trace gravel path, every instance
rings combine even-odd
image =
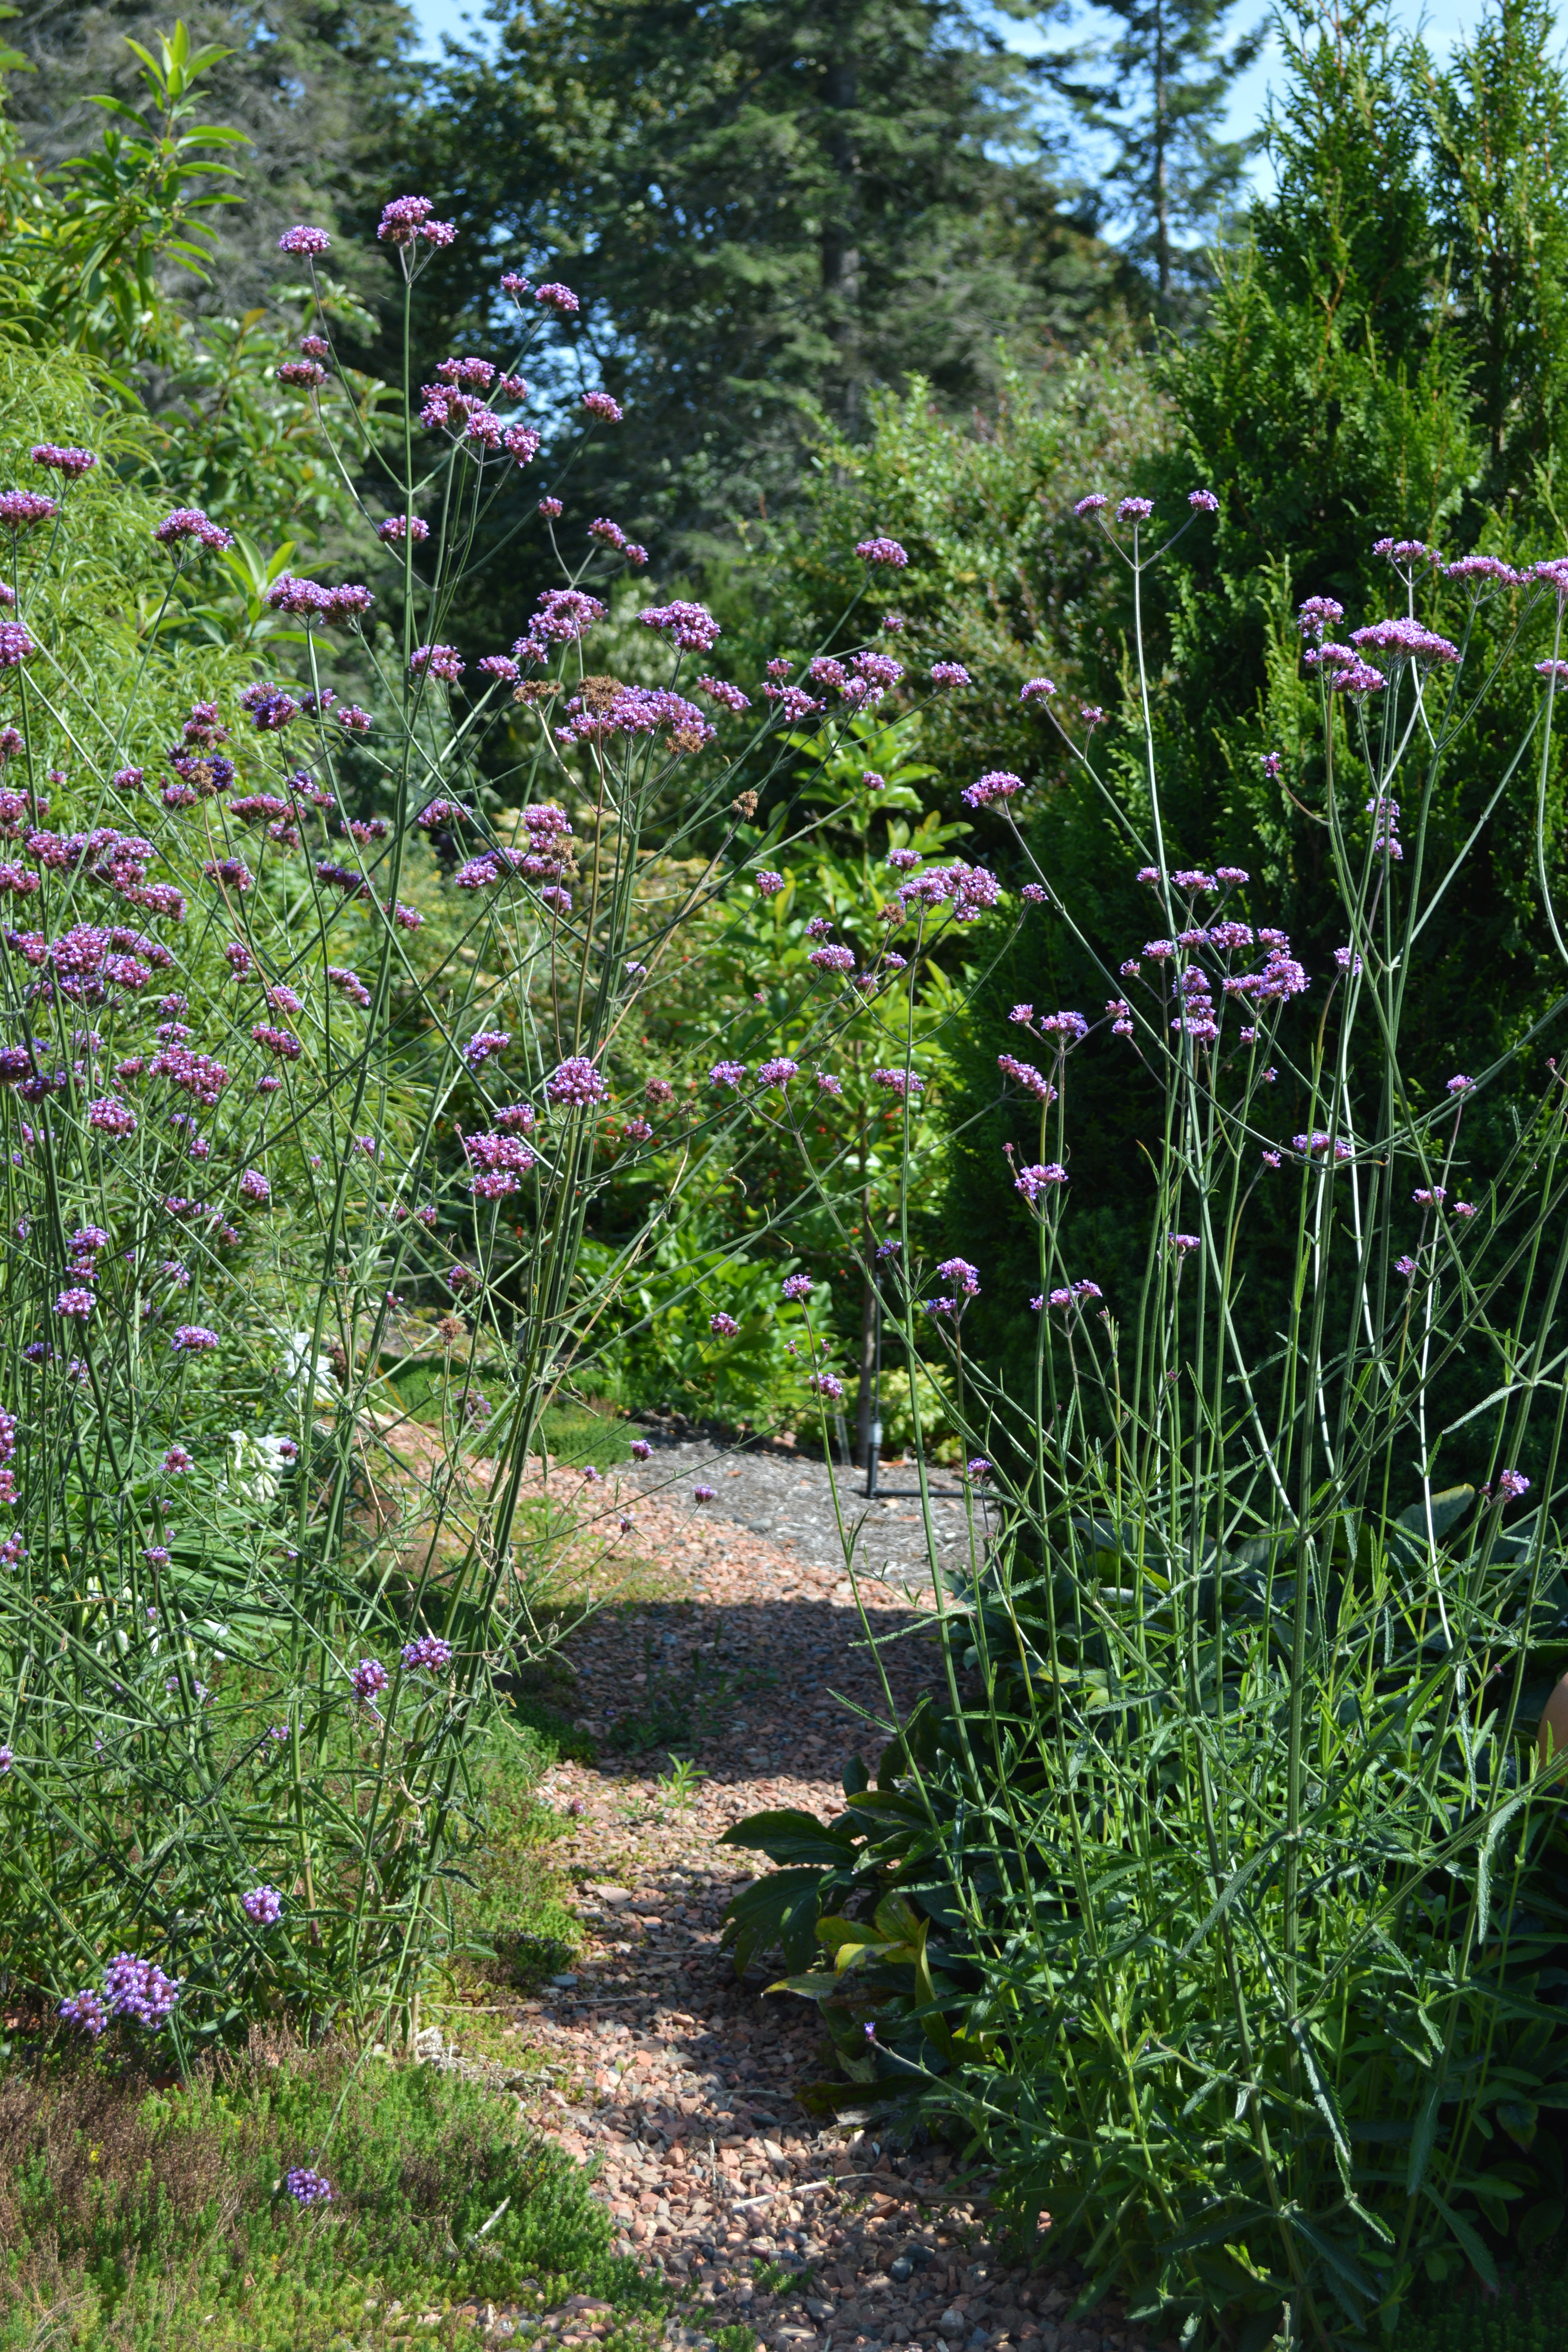
[[[688,1493],[691,1483],[706,1480],[717,1489],[713,1511],[791,1552],[803,1566],[845,1571],[847,1546],[851,1548],[856,1572],[887,1580],[896,1587],[929,1588],[931,1580],[917,1472],[912,1463],[882,1465],[878,1483],[895,1491],[868,1503],[864,1471],[843,1468],[780,1444],[741,1447],[654,1436],[654,1459],[631,1473],[631,1482],[646,1492]],[[973,1541],[984,1545],[987,1507],[979,1493],[967,1504],[953,1471],[930,1472],[931,1528],[938,1557],[946,1568],[964,1565],[971,1548],[970,1509],[973,1509]]]
[[[621,2250],[654,2265],[682,2294],[670,2341],[709,2352],[721,2328],[732,2352],[1152,2352],[1112,2300],[1070,2323],[1077,2273],[1003,2263],[991,2239],[984,2183],[958,2181],[945,2148],[883,2146],[871,2111],[809,2112],[796,2094],[835,2075],[829,2046],[808,2003],[763,1992],[769,1970],[740,1983],[718,1940],[724,1902],[754,1874],[745,1853],[717,1844],[723,1829],[755,1810],[798,1805],[825,1817],[841,1808],[839,1772],[856,1750],[871,1761],[890,1724],[936,1676],[939,1654],[921,1626],[931,1596],[869,1582],[860,1596],[878,1634],[905,1636],[871,1652],[834,1546],[826,1466],[776,1454],[736,1457],[680,1444],[605,1496],[611,1508],[633,1503],[638,1552],[658,1567],[666,1596],[605,1611],[571,1644],[578,1718],[605,1742],[596,1764],[562,1763],[539,1793],[574,1821],[563,1854],[587,1935],[582,1955],[541,2000],[502,2001],[471,2021],[448,2017],[426,2053],[486,2072],[519,2092],[532,2120],[578,2159],[595,2160]],[[490,2342],[588,2344],[606,2331],[610,2315],[580,2300],[546,2315],[520,2306],[471,2311]],[[681,1717],[685,1730],[666,1742],[694,1757],[705,1776],[684,1801],[668,1787],[668,1755],[613,1754],[611,1745]],[[705,1474],[736,1515],[690,1505],[689,1486]],[[762,1519],[783,1541],[752,1532]]]

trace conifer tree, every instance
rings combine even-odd
[[[805,444],[817,418],[861,433],[870,388],[921,375],[952,404],[983,399],[998,376],[997,339],[1023,352],[1078,337],[1112,305],[1118,275],[1083,205],[1051,196],[1048,148],[1027,68],[967,0],[575,0],[500,1],[495,56],[459,54],[415,128],[410,184],[428,184],[463,227],[470,321],[482,320],[498,250],[569,279],[584,301],[582,337],[631,415],[605,487],[640,533],[767,510],[795,495]]]
[[[1471,393],[1488,456],[1481,493],[1489,502],[1531,485],[1532,471],[1553,452],[1568,417],[1568,84],[1550,0],[1496,0],[1469,42],[1459,47],[1446,72],[1428,68],[1436,235],[1447,255],[1460,343],[1472,366]]]
[[[1212,236],[1226,207],[1237,198],[1255,139],[1223,139],[1218,130],[1232,82],[1258,58],[1264,36],[1261,26],[1242,35],[1227,48],[1221,38],[1233,0],[1100,0],[1122,29],[1103,48],[1066,51],[1043,61],[1041,71],[1069,104],[1083,129],[1110,142],[1114,157],[1101,183],[1108,209],[1130,221],[1126,250],[1150,271],[1162,315],[1173,316],[1178,293],[1202,268],[1194,248]],[[1096,65],[1110,67],[1108,78],[1083,74]]]

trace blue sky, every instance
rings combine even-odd
[[[1468,26],[1473,25],[1480,12],[1477,0],[1394,0],[1394,16],[1412,29],[1424,24],[1430,46],[1438,55],[1446,55]],[[1231,135],[1241,135],[1257,125],[1266,106],[1270,84],[1280,69],[1278,47],[1272,40],[1256,66],[1237,82],[1232,97],[1228,126]],[[479,33],[485,31],[477,0],[412,0],[427,51],[438,55],[443,34],[459,34],[467,15]],[[1232,15],[1232,26],[1238,30],[1267,14],[1267,0],[1254,6],[1241,0]],[[1093,31],[1099,14],[1091,5],[1080,8],[1078,22],[1087,30]],[[1052,43],[1069,37],[1070,27],[1052,27],[1048,37]],[[1110,20],[1098,18],[1103,27]]]

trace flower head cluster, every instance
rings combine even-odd
[[[1004,1076],[1011,1079],[1041,1102],[1048,1104],[1057,1098],[1057,1090],[1037,1068],[1009,1055],[998,1055],[997,1066]]]
[[[193,541],[210,550],[224,551],[234,544],[232,533],[212,522],[202,509],[182,508],[174,510],[154,527],[153,534],[155,541],[165,545],[180,545]]]
[[[545,1096],[552,1104],[571,1108],[586,1108],[605,1099],[608,1094],[607,1081],[590,1058],[583,1055],[572,1055],[563,1061],[545,1081]]]
[[[377,1659],[363,1658],[351,1673],[350,1681],[357,1701],[361,1706],[373,1706],[375,1699],[387,1686],[390,1679],[387,1669]]]
[[[85,2032],[95,2040],[102,2034],[110,2020],[101,1995],[89,1987],[61,2001],[58,2012],[62,2019]]]
[[[963,1257],[953,1256],[941,1263],[936,1271],[946,1281],[953,1285],[966,1298],[977,1296],[980,1289],[979,1271]]]
[[[1429,630],[1408,616],[1396,616],[1373,623],[1352,632],[1351,643],[1358,648],[1369,648],[1389,661],[1406,660],[1418,663],[1438,661],[1458,663],[1459,656],[1458,648],[1447,639]]]
[[[207,1328],[191,1325],[179,1327],[172,1336],[171,1346],[175,1353],[188,1357],[209,1353],[216,1350],[220,1343],[218,1334]]]
[[[1024,781],[1011,771],[986,772],[976,782],[963,790],[962,798],[971,808],[979,808],[997,800],[1009,798],[1025,790]]]
[[[405,1669],[411,1672],[420,1670],[435,1673],[444,1673],[449,1668],[453,1655],[453,1645],[442,1637],[426,1633],[404,1645],[400,1654]]]
[[[464,1049],[464,1061],[470,1070],[477,1071],[489,1060],[504,1052],[510,1043],[510,1032],[481,1032],[474,1035]]]
[[[58,511],[58,501],[40,491],[10,490],[0,494],[0,525],[15,532],[28,530],[51,518]],[[14,594],[8,601],[14,602]]]
[[[1031,1205],[1037,1204],[1040,1199],[1068,1181],[1066,1168],[1059,1163],[1030,1165],[1021,1170],[1015,1179],[1015,1187]]]
[[[30,453],[33,463],[58,472],[68,480],[79,478],[98,464],[97,455],[86,448],[43,443],[32,446]]]
[[[1444,579],[1470,584],[1474,587],[1520,585],[1527,576],[1498,558],[1474,553],[1442,566]]]
[[[605,608],[600,600],[575,588],[558,588],[542,592],[537,600],[538,606],[526,635],[519,639],[512,647],[513,656],[520,661],[543,662],[554,646],[579,641],[593,625],[603,618]]]
[[[477,1200],[497,1200],[518,1192],[518,1176],[534,1166],[536,1155],[528,1143],[516,1134],[489,1132],[465,1135],[462,1139],[464,1151],[473,1171],[468,1190]]]
[[[306,2207],[331,2200],[333,2192],[327,2178],[313,2168],[296,2167],[289,2168],[284,2178],[285,2189],[297,2204]]]
[[[556,730],[557,740],[564,746],[617,736],[629,740],[666,730],[668,750],[687,754],[702,749],[715,735],[714,726],[694,704],[670,690],[617,684],[608,697],[587,693],[573,698],[567,706],[567,722]]]
[[[1438,551],[1419,541],[1385,538],[1374,541],[1372,552],[1376,556],[1389,561],[1397,567],[1412,566],[1418,563],[1440,564],[1441,558]]]
[[[311,258],[326,253],[331,248],[331,238],[326,231],[311,225],[297,224],[285,230],[278,239],[278,249],[288,254],[303,256]]]
[[[178,2001],[183,1979],[170,1979],[157,1964],[121,1951],[105,1970],[104,1996],[110,2016],[132,2018],[153,2032],[160,2030]]]
[[[900,569],[907,567],[909,561],[908,553],[900,542],[886,536],[878,536],[857,542],[854,552],[862,561],[871,565]]]
[[[268,588],[265,600],[271,609],[294,616],[331,623],[354,622],[363,617],[375,600],[368,587],[352,583],[331,588],[285,572]]]
[[[1047,1297],[1036,1296],[1030,1303],[1033,1311],[1039,1312],[1046,1307],[1063,1310],[1082,1306],[1085,1301],[1103,1297],[1101,1288],[1091,1280],[1082,1279],[1068,1286],[1055,1289]]]
[[[1400,813],[1399,803],[1387,795],[1378,793],[1365,804],[1365,812],[1374,821],[1374,835],[1372,845],[1373,855],[1383,855],[1396,862],[1403,862],[1403,848],[1396,834]]]
[[[275,1924],[281,1916],[283,1899],[279,1892],[268,1885],[262,1885],[241,1895],[241,1907],[254,1925],[264,1926]]]
[[[999,902],[1002,889],[996,877],[988,870],[957,858],[911,876],[900,885],[896,896],[899,904],[907,910],[917,905],[935,906],[951,903],[955,921],[964,922],[974,919]]]
[[[406,195],[391,201],[384,206],[377,230],[378,238],[397,247],[409,248],[422,241],[433,247],[449,247],[456,239],[456,225],[437,220],[434,216],[435,206],[430,199],[421,196]]]
[[[411,675],[416,677],[428,675],[453,683],[462,676],[465,666],[455,646],[441,643],[420,645],[410,656],[408,667]]]

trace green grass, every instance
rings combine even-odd
[[[0,2079],[0,2348],[81,2352],[185,2352],[185,2347],[244,2347],[244,2352],[313,2352],[407,2341],[412,2320],[439,2315],[412,2340],[445,2344],[468,2336],[452,2306],[478,2299],[549,2305],[575,2292],[604,2298],[617,2308],[610,2342],[626,2351],[648,2340],[660,2295],[632,2263],[611,2255],[611,2222],[589,2195],[587,2171],[524,2131],[512,2103],[436,2070],[329,2050],[255,2053],[225,2074],[174,2088],[151,2087],[90,2063]],[[280,2189],[286,2169],[311,2165],[331,2181],[331,2202],[301,2210]]]
[[[452,2309],[466,2301],[552,2305],[573,2292],[602,2296],[618,2309],[609,2343],[622,2352],[646,2344],[659,2298],[633,2264],[610,2256],[611,2223],[588,2193],[586,2170],[526,2134],[514,2102],[435,2070],[332,2047],[307,2053],[281,2041],[217,2063],[184,2087],[129,2076],[110,2044],[95,2058],[25,2047],[0,2077],[0,2352],[183,2352],[198,2345],[223,2352],[351,2352],[351,2347],[472,2340]],[[483,1986],[526,1993],[572,1963],[582,1938],[553,1852],[568,1823],[536,1800],[540,1776],[563,1757],[592,1747],[542,1699],[522,1696],[493,1725],[481,1767],[488,1803],[483,1832],[464,1855],[452,1908],[457,1948],[427,2011],[447,2028]],[[332,2183],[331,2203],[302,2210],[279,2188],[291,2166],[314,2166]],[[531,2054],[514,2041],[509,2053],[527,2066]]]
[[[545,1705],[523,1699],[506,1724],[497,1726],[482,1769],[487,1803],[483,1835],[463,1857],[463,1881],[455,1891],[454,1919],[457,1957],[449,1972],[451,1990],[458,1993],[482,1984],[535,1993],[549,1977],[570,1967],[583,1943],[582,1927],[565,1901],[566,1885],[552,1859],[552,1848],[570,1829],[565,1818],[538,1802],[533,1793],[541,1773],[565,1753],[579,1754],[592,1746]]]
[[[482,1400],[479,1413],[471,1420],[470,1443],[474,1453],[483,1455],[491,1452],[490,1427],[506,1396],[505,1382],[487,1380],[481,1366],[469,1380],[461,1372],[450,1372],[444,1360],[428,1357],[404,1363],[392,1376],[392,1384],[403,1411],[424,1425],[440,1424],[448,1389],[450,1412],[456,1412],[467,1384],[471,1400]],[[551,1459],[570,1466],[592,1463],[597,1467],[613,1467],[628,1462],[637,1425],[609,1408],[595,1409],[584,1403],[559,1401],[542,1414],[541,1434]],[[483,1418],[483,1407],[489,1407],[490,1423]]]

